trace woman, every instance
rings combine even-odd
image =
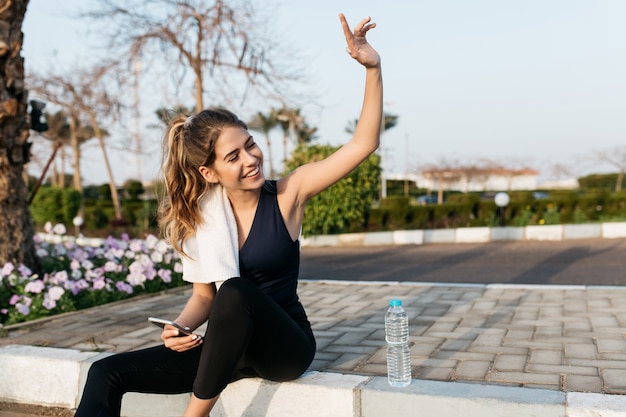
[[[223,109],[208,109],[188,118],[180,117],[171,122],[166,135],[163,167],[169,198],[161,211],[161,221],[166,237],[183,256],[183,278],[194,283],[192,295],[175,322],[193,330],[209,320],[205,336],[179,334],[174,327],[166,326],[161,336],[164,344],[158,347],[115,355],[97,362],[91,367],[83,396],[75,416],[119,416],[122,396],[125,392],[177,393],[193,391],[184,416],[208,416],[219,396],[228,383],[241,378],[257,376],[275,381],[296,379],[308,368],[315,354],[315,340],[304,310],[296,294],[299,259],[299,237],[305,205],[308,200],[345,176],[378,148],[382,114],[382,80],[379,54],[366,42],[365,34],[375,26],[367,17],[351,31],[344,16],[340,15],[349,55],[366,68],[365,94],[360,118],[352,139],[328,158],[302,166],[277,181],[266,181],[262,169],[263,155],[244,124],[233,114]],[[230,272],[229,264],[229,229],[234,247],[235,272]],[[226,226],[230,218],[233,224],[231,230]],[[218,291],[216,281],[224,281]],[[220,206],[221,197],[226,207]]]

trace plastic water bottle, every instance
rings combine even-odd
[[[408,325],[408,319],[400,299],[392,299],[389,303],[389,307],[385,315],[385,337],[387,344],[387,361],[388,381],[391,386],[396,387],[407,387],[411,382],[411,374],[410,353],[408,343],[409,336]]]

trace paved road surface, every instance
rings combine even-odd
[[[302,249],[301,279],[439,282],[468,283],[548,284],[557,285],[626,285],[626,239],[585,239],[553,242],[527,241],[516,241],[470,244],[442,244],[364,247],[328,247],[316,248],[306,247]]]

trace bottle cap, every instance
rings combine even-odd
[[[402,303],[400,299],[391,299],[389,302],[389,306],[393,307],[397,307],[402,305]]]

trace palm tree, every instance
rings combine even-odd
[[[285,164],[288,159],[288,146],[289,138],[295,135],[296,127],[302,125],[304,120],[300,113],[300,109],[297,109],[284,107],[276,111],[276,118],[278,123],[281,127],[283,132],[283,164]]]
[[[25,168],[30,159],[29,124],[26,119],[28,94],[24,87],[24,61],[21,55],[23,36],[21,29],[28,2],[27,0],[15,0],[0,2],[0,237],[0,265],[10,262],[16,264],[23,264],[40,273],[40,262],[36,254],[33,237],[34,229],[28,206],[28,186],[24,178]]]
[[[267,151],[267,157],[269,168],[269,176],[271,179],[275,178],[275,173],[272,161],[272,151],[270,133],[278,124],[277,113],[274,109],[271,109],[269,113],[265,114],[261,112],[256,113],[251,121],[247,123],[249,128],[256,131],[263,132],[266,141]]]
[[[382,133],[396,126],[398,120],[398,116],[393,114],[387,113],[385,112],[383,115],[383,122],[382,129],[383,129]],[[353,134],[358,123],[358,117],[352,121],[348,122],[344,130],[346,133]]]

